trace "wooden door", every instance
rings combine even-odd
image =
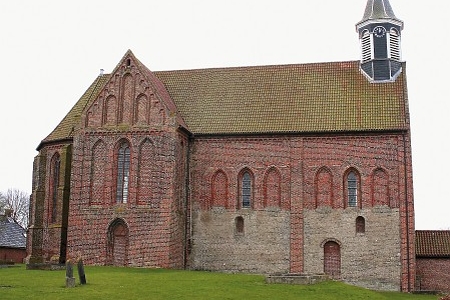
[[[341,273],[341,258],[340,247],[337,243],[332,241],[328,241],[324,246],[324,273],[332,277],[337,279],[340,277]]]
[[[112,255],[112,264],[116,266],[126,266],[128,262],[127,261],[128,239],[128,232],[127,227],[123,224],[118,224],[113,228],[113,232]]]

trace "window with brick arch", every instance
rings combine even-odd
[[[240,204],[241,208],[250,208],[252,203],[252,176],[248,170],[247,170],[242,173],[240,187],[241,191],[240,192]]]
[[[352,170],[347,174],[346,178],[347,194],[347,206],[350,207],[358,207],[359,189],[359,177],[357,173],[353,170]]]
[[[118,203],[127,203],[128,199],[129,183],[130,156],[130,148],[128,142],[122,141],[118,150],[117,157],[117,178],[116,201]]]
[[[60,156],[57,152],[53,157],[51,161],[51,180],[50,184],[51,186],[50,193],[51,191],[50,204],[50,210],[51,218],[50,218],[52,223],[56,222],[57,218],[57,214],[58,192],[59,183],[60,171]]]
[[[361,234],[365,233],[365,221],[364,217],[360,216],[359,215],[356,219],[356,233],[360,233]]]
[[[211,197],[212,197],[211,205],[214,206],[223,207],[227,208],[228,198],[227,200],[228,196],[227,190],[228,182],[226,174],[221,170],[218,170],[214,175],[212,179],[212,193]]]

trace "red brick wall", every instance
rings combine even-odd
[[[401,290],[408,290],[408,278],[414,275],[413,250],[413,236],[407,237],[406,233],[414,230],[409,144],[404,142],[401,135],[381,135],[305,137],[197,138],[191,148],[190,173],[191,203],[187,202],[186,186],[188,141],[185,136],[165,126],[163,131],[132,131],[116,132],[82,130],[75,138],[73,152],[68,241],[69,258],[81,254],[87,264],[107,264],[111,262],[108,237],[111,223],[119,219],[125,223],[129,231],[127,255],[128,265],[139,266],[183,267],[187,241],[192,233],[202,229],[188,219],[188,210],[207,210],[217,205],[232,211],[239,209],[239,175],[244,168],[250,170],[253,177],[253,211],[264,211],[271,207],[290,212],[289,229],[290,241],[285,246],[290,247],[289,272],[304,272],[304,209],[313,210],[321,206],[329,206],[335,209],[345,209],[345,185],[344,174],[350,167],[358,171],[361,187],[360,191],[361,207],[367,209],[379,204],[389,204],[390,208],[400,210],[401,218],[399,225],[402,234],[401,253],[402,269]],[[122,139],[128,139],[131,151],[129,198],[127,204],[115,204],[115,145]],[[44,206],[45,220],[44,251],[47,259],[58,253],[59,232],[57,226],[49,226],[49,200],[46,196]],[[222,178],[216,183],[227,182],[227,190],[214,189],[218,173]],[[143,156],[151,159],[157,169],[141,163]],[[58,147],[48,147],[47,158],[51,157]],[[97,172],[99,159],[103,159],[102,170]],[[96,151],[99,142],[103,143],[103,151]],[[98,182],[93,179],[102,173],[102,181]],[[261,240],[261,249],[268,244]],[[279,258],[284,255],[280,249]],[[405,221],[409,214],[409,224]]]
[[[417,279],[416,286],[418,290],[439,291],[450,292],[450,258],[416,258],[417,272]]]
[[[226,270],[246,272],[272,273],[277,272],[290,272],[289,243],[291,236],[290,224],[291,219],[300,230],[295,230],[295,243],[301,248],[301,220],[295,217],[290,218],[291,201],[292,171],[300,162],[299,153],[294,154],[298,159],[292,159],[290,139],[283,137],[225,137],[221,138],[198,138],[193,143],[191,157],[191,176],[193,220],[193,248],[190,267],[201,269]],[[242,208],[241,201],[242,175],[245,170],[251,175],[251,208]],[[292,254],[292,260],[296,266],[301,266],[301,256]],[[244,229],[236,228],[236,220],[243,220]],[[227,184],[224,190],[223,183]]]
[[[23,263],[26,256],[26,251],[25,249],[7,248],[0,247],[0,261],[10,262],[11,261],[17,263]]]
[[[414,235],[406,237],[407,233],[414,232],[412,187],[410,151],[408,137],[404,142],[402,134],[352,135],[313,137],[231,137],[195,139],[193,148],[191,166],[192,205],[195,212],[210,211],[212,206],[218,205],[232,212],[239,212],[239,181],[242,170],[246,169],[250,171],[253,177],[253,211],[263,211],[271,200],[279,197],[279,208],[290,211],[290,272],[304,272],[303,243],[305,237],[303,216],[305,208],[313,210],[320,206],[327,206],[337,209],[346,209],[346,184],[344,178],[349,169],[356,170],[360,179],[359,200],[358,208],[369,209],[381,205],[401,213],[394,230],[400,230],[402,237],[397,237],[400,242],[391,245],[395,257],[400,251],[400,258],[391,264],[403,275],[393,283],[400,290],[407,291],[414,287]],[[228,182],[228,187],[226,191],[216,189],[218,173],[221,182]],[[200,228],[200,224],[194,224],[194,234],[208,228]],[[280,191],[277,195],[277,178],[279,178]],[[384,232],[375,232],[376,236],[383,237]],[[323,256],[323,249],[319,247],[320,242],[316,245]],[[245,257],[236,257],[245,263]],[[398,261],[402,261],[402,268],[398,267]],[[227,198],[218,200],[218,195]],[[323,191],[323,185],[329,189]],[[406,223],[406,215],[410,217]],[[353,247],[345,245],[349,250]],[[387,275],[392,281],[392,276]]]
[[[390,134],[351,136],[322,137],[318,138],[314,137],[304,139],[302,160],[304,171],[303,196],[305,209],[315,209],[316,205],[324,201],[323,195],[333,194],[332,208],[346,208],[346,184],[343,175],[351,168],[357,171],[361,180],[358,201],[360,201],[359,208],[370,208],[383,203],[389,204],[389,208],[400,209],[399,227],[402,246],[400,250],[401,268],[401,281],[400,290],[405,291],[411,291],[414,287],[415,274],[414,231],[414,216],[411,149],[409,133],[397,134]],[[333,178],[331,191],[325,193],[317,189],[315,183],[321,180],[321,173],[324,169],[332,174]],[[383,182],[388,182],[387,188],[382,186]]]
[[[73,165],[68,236],[68,244],[69,258],[81,254],[86,264],[103,265],[113,263],[110,239],[111,224],[116,220],[122,220],[128,230],[127,265],[134,266],[168,267],[181,268],[184,263],[185,193],[185,185],[187,146],[184,136],[175,132],[171,133],[158,132],[150,135],[145,132],[126,132],[121,134],[90,133],[77,137],[74,143]],[[114,171],[116,142],[123,139],[128,139],[131,155],[128,203],[116,203],[115,195],[116,185],[116,178]],[[92,193],[92,168],[96,166],[95,147],[100,140],[104,145],[107,158],[103,172],[103,184],[101,196]],[[150,160],[157,168],[140,168],[143,160]],[[145,178],[147,185],[144,190],[140,185],[140,178]],[[148,151],[146,141],[150,141],[150,146],[154,151]],[[142,148],[146,154],[153,153],[150,157],[142,155]]]

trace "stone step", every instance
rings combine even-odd
[[[290,274],[278,275],[270,275],[266,276],[266,283],[270,283],[272,284],[277,283],[288,284],[292,284],[307,285],[314,284],[325,281],[330,280],[329,276],[325,274],[298,274],[288,273]]]

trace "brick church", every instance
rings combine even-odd
[[[375,289],[410,291],[414,289],[415,268],[413,195],[410,128],[405,65],[401,57],[401,33],[404,23],[395,16],[388,0],[369,0],[362,20],[355,25],[361,47],[361,59],[356,61],[186,70],[153,72],[128,51],[110,74],[100,74],[53,131],[38,144],[33,171],[31,218],[27,244],[29,264],[63,263],[69,258],[81,255],[86,264],[169,268],[269,274],[303,273],[312,274],[324,273],[352,284]]]

